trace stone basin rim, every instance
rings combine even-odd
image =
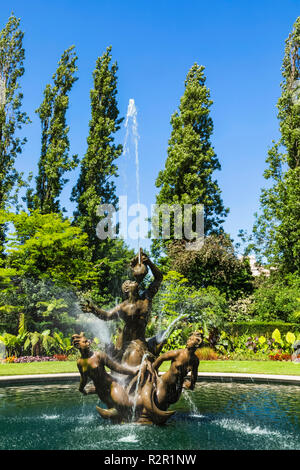
[[[265,383],[269,384],[274,383],[293,385],[300,385],[300,375],[255,374],[245,373],[202,372],[198,372],[197,382],[207,381],[228,382],[251,383]],[[75,373],[42,374],[20,375],[0,376],[0,385],[25,385],[31,383],[49,383],[77,381],[80,377],[79,373],[75,372]]]

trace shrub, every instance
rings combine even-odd
[[[245,297],[234,300],[229,301],[229,310],[227,318],[228,322],[242,322],[247,320],[252,322],[253,318],[253,295]]]
[[[197,356],[200,361],[203,360],[216,360],[218,359],[218,355],[215,350],[209,347],[202,347],[197,350],[196,353]]]
[[[68,358],[68,356],[63,354],[54,354],[54,356],[53,357],[59,361],[66,361]]]
[[[184,319],[190,323],[200,323],[203,329],[207,332],[215,328],[221,328],[225,321],[228,305],[224,294],[221,294],[216,287],[201,288],[197,290],[193,287],[189,285],[188,280],[178,273],[174,271],[170,271],[164,278],[161,289],[155,297],[153,304],[153,317],[155,317],[166,327],[175,319],[182,315]],[[175,325],[178,329],[179,323]],[[153,329],[153,321],[151,325]]]
[[[245,334],[259,336],[263,335],[267,337],[267,338],[271,338],[272,334],[275,329],[279,329],[282,334],[286,334],[290,331],[296,332],[299,331],[299,323],[285,323],[280,321],[272,322],[252,321],[250,322],[244,321],[242,322],[229,322],[224,325],[224,330],[227,334],[235,336],[240,336]]]
[[[217,352],[224,355],[232,355],[258,359],[256,358],[266,358],[270,354],[286,354],[290,356],[292,352],[292,346],[296,339],[297,338],[295,334],[289,331],[285,334],[282,335],[277,327],[272,333],[271,337],[267,337],[262,335],[248,335],[244,334],[239,336],[235,335],[230,335],[224,331],[221,334],[216,347]]]
[[[248,258],[239,259],[230,238],[227,234],[211,235],[205,237],[203,245],[199,250],[193,251],[187,251],[183,241],[175,240],[168,244],[168,252],[171,268],[184,275],[192,285],[198,289],[205,288],[212,286],[225,295],[227,299],[236,299],[243,296],[251,294],[253,290],[253,278]]]
[[[273,321],[280,320],[284,322],[291,322],[298,321],[300,314],[300,276],[291,274],[284,277],[275,273],[268,278],[264,279],[254,292],[253,297],[253,315],[258,319],[262,321]]]

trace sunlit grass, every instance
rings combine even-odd
[[[259,374],[292,375],[300,375],[300,364],[298,363],[296,364],[290,361],[285,362],[275,361],[233,361],[228,360],[224,361],[200,361],[199,372],[212,372],[235,373]]]
[[[25,375],[44,374],[71,373],[78,372],[76,362],[74,361],[55,361],[51,362],[42,362],[22,363],[0,364],[0,376],[17,375]]]
[[[295,364],[291,362],[267,361],[232,361],[228,360],[224,361],[218,360],[210,360],[208,361],[201,361],[199,367],[199,372],[242,373],[286,375],[300,375],[300,364]],[[60,361],[56,362],[43,362],[8,364],[0,364],[0,376],[17,375],[45,374],[66,373],[71,373],[78,372],[77,368],[76,361]],[[168,370],[170,363],[164,362],[160,368],[161,372]]]

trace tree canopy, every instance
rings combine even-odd
[[[300,16],[295,23],[293,30],[287,39],[282,68],[283,80],[281,84],[281,95],[277,103],[280,135],[279,141],[274,143],[268,154],[266,161],[268,166],[264,173],[266,180],[270,181],[270,187],[263,189],[260,197],[261,213],[257,215],[253,231],[253,243],[249,247],[270,263],[286,273],[300,272]]]
[[[77,58],[73,45],[63,53],[53,78],[53,85],[48,84],[44,91],[44,99],[40,106],[36,111],[40,119],[42,132],[41,141],[41,153],[38,165],[38,175],[36,178],[36,186],[35,191],[30,188],[27,192],[27,200],[29,208],[39,209],[43,213],[60,212],[60,204],[59,197],[64,186],[68,180],[64,178],[64,174],[77,166],[78,162],[77,154],[69,157],[70,142],[68,137],[69,129],[66,123],[66,114],[69,103],[69,93],[74,83],[77,79],[74,74],[77,70],[76,62]]]

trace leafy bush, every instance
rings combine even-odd
[[[261,283],[255,291],[253,295],[252,312],[256,319],[262,321],[274,321],[279,320],[285,322],[297,322],[300,317],[300,276],[294,274],[281,277],[276,273],[265,279],[263,279]]]
[[[170,325],[170,323],[181,316],[182,319],[190,324],[200,324],[203,329],[207,332],[214,328],[221,328],[225,320],[228,309],[228,304],[224,294],[221,294],[215,287],[202,288],[197,290],[193,287],[189,285],[188,280],[183,276],[175,271],[170,271],[164,278],[162,285],[160,290],[154,299],[152,310],[153,311],[152,318],[156,318],[156,323],[159,328],[164,328]],[[153,320],[151,324],[153,330]]]
[[[199,348],[196,352],[196,354],[199,360],[216,360],[218,359],[218,355],[214,349],[210,347],[201,347],[203,348]]]
[[[191,284],[198,289],[200,288],[212,286],[225,295],[227,299],[236,299],[242,296],[251,294],[253,290],[253,278],[248,258],[239,259],[230,238],[227,234],[211,235],[205,237],[203,245],[199,250],[191,251],[186,250],[185,243],[178,240],[168,244],[168,254],[170,261],[171,268],[179,272],[187,278]]]
[[[18,335],[14,335],[7,333],[0,335],[0,343],[4,346],[7,358],[13,356],[18,357],[22,355],[22,357],[47,357],[54,353],[65,357],[75,350],[69,337],[64,337],[63,333],[59,331],[54,331],[52,337],[49,330],[45,330],[40,333],[36,331],[32,332],[27,331],[26,327],[24,314],[21,314],[19,320]],[[25,352],[30,350],[32,356],[25,356]]]
[[[244,334],[239,336],[227,334],[224,330],[221,334],[216,347],[217,352],[233,359],[241,358],[246,359],[267,359],[270,355],[274,356],[277,354],[286,354],[291,357],[292,350],[292,346],[296,339],[298,339],[296,335],[289,331],[283,336],[278,329],[274,329],[271,339],[262,335],[261,336]],[[298,336],[300,338],[299,333]]]
[[[229,301],[229,310],[227,318],[227,322],[234,322],[253,321],[254,317],[253,316],[253,295],[241,298],[234,300]]]
[[[282,334],[286,334],[288,331],[292,331],[296,332],[300,330],[299,324],[295,323],[286,323],[279,321],[273,322],[251,321],[244,321],[240,322],[229,322],[224,325],[224,331],[228,334],[235,336],[240,336],[245,334],[259,336],[263,335],[271,339],[272,334],[275,329],[279,329]]]
[[[14,231],[8,240],[6,248],[7,255],[5,260],[6,268],[14,269],[17,276],[21,278],[31,278],[35,279],[48,278],[62,285],[79,285],[87,280],[88,268],[92,266],[88,259],[89,255],[86,243],[87,235],[82,232],[80,228],[73,226],[70,220],[57,213],[42,214],[37,210],[28,213],[24,211],[16,214],[0,211],[1,224],[9,223],[13,225]]]
[[[5,289],[0,292],[0,330],[4,330],[15,335],[18,328],[18,321],[20,312],[24,313],[28,330],[41,332],[48,329],[52,330],[56,328],[64,332],[64,334],[71,334],[75,327],[76,321],[75,316],[78,311],[77,298],[72,288],[63,287],[56,285],[48,279],[42,279],[38,280],[31,278],[13,278],[10,285]]]
[[[291,360],[291,355],[286,353],[276,353],[274,354],[269,354],[269,358],[270,360],[279,361],[287,361]]]

